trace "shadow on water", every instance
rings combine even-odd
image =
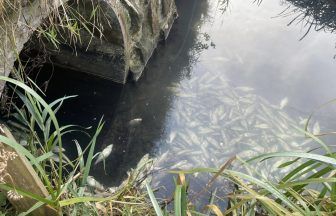
[[[95,126],[103,115],[105,124],[95,151],[99,151],[109,144],[114,144],[113,154],[106,160],[106,175],[102,163],[93,168],[92,173],[99,181],[106,185],[117,185],[126,176],[126,172],[135,165],[144,155],[153,151],[155,143],[164,131],[166,113],[170,109],[172,98],[172,93],[168,91],[166,87],[190,75],[191,67],[197,60],[197,54],[210,46],[198,41],[199,30],[193,27],[202,25],[202,20],[207,19],[208,2],[203,0],[186,0],[177,2],[179,17],[172,29],[168,40],[159,46],[150,61],[140,81],[136,83],[129,83],[124,86],[116,84],[78,72],[46,65],[38,78],[39,82],[48,86],[47,90],[48,102],[65,95],[78,95],[78,97],[66,102],[58,115],[62,125],[67,124],[76,124],[84,126]],[[68,156],[75,156],[76,149],[72,140],[75,136],[71,135],[66,139]],[[131,127],[128,122],[135,118],[142,118],[141,125]],[[79,143],[87,143],[86,138],[82,137]]]
[[[178,82],[189,73],[193,63],[196,61],[195,56],[192,52],[195,46],[198,33],[193,27],[201,20],[201,17],[206,17],[207,5],[207,1],[197,0],[178,2],[178,8],[180,16],[173,28],[170,36],[164,45],[157,50],[149,63],[143,76],[138,83],[128,84],[124,87],[119,101],[116,108],[116,115],[111,123],[102,136],[103,144],[115,143],[115,150],[113,155],[107,164],[107,170],[109,177],[103,175],[104,172],[101,165],[95,171],[99,180],[106,184],[115,183],[120,180],[131,167],[135,166],[141,157],[148,153],[152,152],[156,142],[164,132],[165,124],[165,119],[167,112],[170,108],[172,100],[172,93],[165,88],[174,82]],[[131,126],[127,123],[134,118],[142,118],[141,124],[137,126]]]

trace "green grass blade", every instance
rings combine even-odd
[[[45,198],[37,195],[28,191],[26,191],[16,187],[14,188],[13,186],[6,184],[0,184],[0,189],[7,191],[12,190],[16,191],[19,194],[25,197],[27,197],[52,206],[55,206],[55,202],[51,200]]]
[[[329,157],[311,153],[295,152],[278,152],[276,153],[272,153],[264,154],[260,155],[248,160],[247,162],[250,162],[256,160],[263,160],[271,158],[280,157],[297,157],[307,159],[309,159],[325,163],[330,164],[336,166],[336,159]]]
[[[175,189],[174,198],[174,208],[175,216],[182,216],[182,206],[181,201],[182,203],[181,197],[182,189],[182,185],[176,185]]]
[[[161,209],[157,201],[153,192],[148,183],[146,183],[146,185],[147,191],[153,206],[157,216],[163,216],[162,210]]]
[[[55,128],[58,137],[61,137],[59,127],[59,125],[55,115],[53,111],[49,106],[43,99],[43,98],[32,89],[28,86],[21,82],[11,78],[9,78],[5,76],[0,76],[0,80],[2,80],[13,84],[16,85],[21,88],[27,93],[28,93],[39,103],[47,110],[51,118]],[[59,172],[58,175],[61,176],[62,176],[62,154],[60,154]],[[62,178],[58,178],[57,180],[58,186],[57,184],[58,190],[59,191],[60,190],[62,183]],[[62,142],[61,138],[58,140],[60,148],[62,148]]]
[[[83,187],[81,190],[80,195],[81,197],[84,191],[84,186],[86,185],[86,180],[89,174],[93,158],[94,151],[97,138],[104,125],[104,124],[102,121],[102,119],[100,119],[97,129],[94,136],[89,144],[90,148],[86,163],[83,175],[82,181],[80,186]]]
[[[240,178],[248,181],[253,184],[265,189],[271,194],[282,201],[284,203],[289,207],[294,210],[301,212],[303,211],[290,200],[281,192],[274,186],[268,182],[264,182],[256,178],[240,172],[229,170],[227,170],[223,172],[228,175],[228,177],[232,176],[236,176]]]
[[[31,213],[37,209],[43,206],[44,204],[45,206],[45,203],[40,201],[36,203],[31,207],[31,208],[26,211],[19,214],[18,216],[23,216],[30,215],[30,213]]]

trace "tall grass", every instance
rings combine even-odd
[[[46,0],[42,0],[38,2],[44,10],[50,10],[50,13],[44,21],[41,26],[36,29],[32,26],[27,26],[27,27],[37,31],[37,35],[42,39],[44,38],[57,48],[62,43],[66,43],[72,45],[81,41],[81,37],[82,31],[88,33],[92,36],[97,35],[102,36],[101,27],[101,17],[103,17],[102,10],[97,2],[93,1],[77,1],[59,0],[57,4]],[[22,14],[25,7],[33,7],[33,0],[26,1],[16,0],[0,0],[0,23],[3,23],[2,30],[6,30],[6,26],[17,26],[17,20],[12,16],[15,15],[18,17],[26,16],[30,16],[30,14]],[[91,11],[84,11],[79,9],[81,7]],[[4,34],[10,36],[11,32]],[[41,14],[45,13],[47,11],[41,11]],[[15,37],[10,39],[15,41]]]
[[[148,164],[151,160],[147,157],[140,161],[136,169],[130,171],[128,177],[122,185],[113,192],[106,191],[98,196],[87,192],[87,180],[94,157],[94,150],[97,138],[103,126],[102,120],[98,123],[96,131],[85,149],[76,143],[78,156],[74,161],[63,160],[64,156],[62,150],[56,154],[60,161],[55,163],[53,149],[63,147],[62,137],[69,133],[80,129],[73,125],[60,126],[55,115],[64,102],[74,96],[63,97],[49,104],[33,89],[19,81],[10,78],[0,77],[2,79],[13,85],[13,89],[23,103],[22,107],[14,105],[15,113],[11,115],[25,128],[28,145],[27,149],[5,136],[0,136],[0,141],[12,147],[18,152],[27,157],[41,178],[51,197],[42,197],[14,187],[9,184],[0,184],[1,190],[15,190],[22,195],[34,199],[38,202],[27,212],[21,215],[27,214],[41,206],[47,204],[55,208],[61,214],[81,215],[85,212],[95,215],[103,214],[130,215],[146,214],[153,215],[206,215],[210,214],[221,215],[332,215],[336,213],[336,154],[321,140],[317,137],[304,130],[300,130],[316,142],[325,153],[321,154],[311,152],[282,152],[265,154],[244,161],[232,158],[220,168],[198,168],[182,171],[169,171],[177,176],[173,198],[173,210],[168,210],[164,204],[156,200],[155,195],[149,184],[146,184],[146,191],[142,190]],[[188,192],[189,185],[188,180],[188,175],[196,173],[210,173],[214,176],[204,187],[204,191],[211,190],[211,186],[214,181],[221,178],[225,179],[236,185],[236,190],[226,196],[221,197],[213,193],[208,204],[204,206],[204,212],[198,212]],[[291,168],[288,172],[277,181],[263,178],[253,167],[251,163],[261,163],[272,158],[288,158],[286,163],[280,165],[278,169]],[[227,210],[215,203],[219,200],[229,203]],[[231,164],[245,168],[245,172],[233,168]],[[203,190],[197,196],[204,196]],[[69,170],[63,168],[65,164],[69,167]]]
[[[0,76],[0,79],[5,81],[10,84],[22,102],[23,106],[13,105],[15,110],[12,116],[20,127],[21,133],[26,132],[25,137],[28,142],[28,146],[24,147],[15,141],[0,134],[0,142],[10,146],[28,159],[42,180],[51,197],[41,197],[37,195],[13,186],[9,184],[0,184],[0,189],[5,191],[14,190],[21,195],[38,201],[31,209],[20,215],[26,215],[43,205],[47,204],[56,209],[60,215],[64,213],[71,215],[80,215],[88,213],[92,215],[99,215],[103,212],[109,212],[117,215],[132,212],[141,214],[147,211],[151,211],[151,207],[147,201],[146,195],[142,193],[139,189],[144,179],[146,179],[146,171],[151,162],[148,156],[141,160],[136,168],[130,171],[127,178],[120,187],[111,192],[107,189],[97,197],[94,193],[88,193],[87,179],[94,157],[94,151],[98,135],[102,129],[104,124],[102,120],[98,123],[96,130],[91,139],[83,150],[77,141],[76,143],[78,156],[75,160],[71,161],[67,159],[62,151],[56,151],[59,153],[54,153],[53,149],[62,149],[63,145],[62,139],[65,135],[74,131],[82,131],[80,127],[73,125],[60,126],[56,116],[57,111],[60,109],[65,100],[73,98],[74,96],[63,97],[49,104],[34,90],[27,85],[19,81],[9,78]],[[56,163],[55,157],[59,157]]]
[[[169,171],[179,176],[175,184],[174,201],[174,210],[169,212],[164,208],[164,204],[157,201],[151,188],[147,184],[147,189],[152,203],[157,215],[167,215],[172,213],[175,215],[208,215],[209,211],[218,216],[225,215],[300,215],[304,216],[309,215],[336,215],[336,154],[318,138],[307,132],[305,133],[324,147],[325,154],[298,152],[281,152],[264,154],[247,160],[230,159],[227,163],[220,168],[197,168],[189,170]],[[211,183],[216,179],[226,180],[234,184],[236,189],[225,196],[217,196],[209,197],[210,203],[203,207],[204,212],[197,212],[191,198],[188,195],[188,184],[185,176],[197,173],[210,173],[214,176],[197,196],[205,195],[202,192],[211,190]],[[284,158],[288,161],[279,166],[278,169],[291,168],[278,180],[271,180],[261,176],[251,163],[262,163],[266,160],[275,159]],[[218,201],[224,201],[229,204],[226,209],[215,204]],[[228,166],[235,162],[235,168]],[[239,172],[237,169],[237,164],[240,166]]]

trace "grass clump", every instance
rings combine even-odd
[[[20,194],[38,201],[25,215],[46,203],[56,209],[59,214],[76,215],[88,214],[93,215],[209,215],[330,215],[336,214],[336,155],[329,146],[317,137],[304,130],[300,130],[320,145],[319,151],[325,153],[301,152],[284,152],[264,154],[247,160],[239,160],[234,157],[220,168],[196,168],[191,170],[177,171],[169,171],[176,176],[174,193],[171,199],[162,201],[157,200],[154,192],[146,180],[152,162],[147,155],[139,163],[137,167],[129,172],[127,179],[117,188],[106,188],[102,191],[91,189],[87,182],[93,160],[95,156],[94,151],[97,138],[103,126],[102,119],[88,144],[83,150],[78,142],[73,143],[77,146],[77,158],[73,160],[67,159],[62,151],[55,153],[54,149],[61,149],[63,145],[62,139],[66,134],[76,131],[83,131],[83,128],[73,125],[60,126],[55,115],[65,100],[73,98],[73,96],[61,98],[49,104],[34,90],[21,82],[5,77],[0,78],[12,84],[14,90],[22,102],[22,106],[13,105],[15,112],[12,116],[15,120],[26,132],[24,136],[28,145],[24,148],[13,140],[0,135],[0,141],[12,147],[18,152],[27,157],[42,180],[50,195],[46,198],[27,193],[9,184],[0,184],[0,188],[5,191],[14,190]],[[190,197],[188,175],[197,173],[210,173],[213,177],[196,196],[208,196],[206,192],[212,191],[209,201],[202,209],[194,203],[195,197]],[[289,170],[281,177],[271,180],[261,176],[253,167],[252,163],[261,163],[269,159],[287,158],[287,162],[277,168]],[[235,186],[235,190],[224,196],[217,195],[216,189],[212,187],[213,182],[220,179],[231,182]],[[226,208],[218,202],[229,204]],[[171,202],[172,208],[168,207]]]
[[[13,105],[15,111],[11,116],[16,125],[20,125],[19,130],[26,143],[25,147],[15,141],[4,136],[0,135],[1,142],[12,147],[19,153],[25,156],[33,166],[51,197],[41,197],[35,194],[28,193],[7,182],[4,184],[0,184],[0,188],[4,191],[13,190],[24,197],[28,197],[37,201],[36,205],[22,215],[28,214],[37,208],[46,204],[56,209],[59,214],[80,215],[86,214],[95,215],[107,214],[124,215],[130,213],[142,213],[152,209],[145,194],[141,193],[141,187],[142,183],[146,178],[146,172],[149,168],[151,161],[148,156],[143,158],[139,163],[137,167],[128,173],[128,177],[119,188],[107,188],[102,191],[97,191],[93,189],[86,183],[89,175],[92,162],[95,156],[94,151],[98,136],[104,124],[101,119],[90,141],[83,150],[81,146],[78,142],[74,142],[77,148],[78,157],[72,161],[66,157],[63,151],[54,151],[63,148],[63,138],[66,134],[74,132],[82,132],[87,135],[83,128],[73,125],[60,126],[55,115],[61,107],[64,101],[74,96],[64,97],[59,99],[49,104],[45,102],[41,96],[31,88],[19,81],[5,77],[0,77],[0,79],[4,80],[11,84],[14,91],[22,102],[23,106]]]
[[[168,215],[172,213],[176,215],[207,215],[208,209],[217,216],[228,215],[300,215],[304,216],[309,215],[332,215],[336,214],[336,180],[335,176],[336,158],[336,153],[327,153],[323,155],[316,153],[290,152],[280,152],[265,154],[244,161],[240,160],[238,164],[246,170],[241,172],[227,165],[238,159],[232,159],[221,168],[197,168],[189,170],[179,171],[169,171],[178,175],[178,180],[175,185],[174,206],[174,210],[169,212],[159,204],[149,186],[147,188],[157,215]],[[212,190],[212,197],[209,198],[209,204],[206,205],[201,212],[196,211],[193,203],[194,197],[191,199],[188,193],[188,181],[185,180],[187,175],[195,174],[196,173],[211,173],[213,177],[200,193],[196,194],[199,196],[203,194],[202,192]],[[266,160],[274,159],[285,158],[288,160],[277,168],[291,168],[277,180],[271,180],[263,177],[256,171],[250,163],[257,162],[261,163]],[[216,189],[210,187],[212,183],[215,179],[229,181],[235,185],[235,190],[224,196],[220,196],[216,195]],[[215,204],[219,201],[223,201],[228,204],[228,208]]]

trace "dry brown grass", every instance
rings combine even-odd
[[[3,16],[5,14],[10,13],[14,10],[19,8],[23,3],[28,2],[25,0],[0,0],[0,16]]]

